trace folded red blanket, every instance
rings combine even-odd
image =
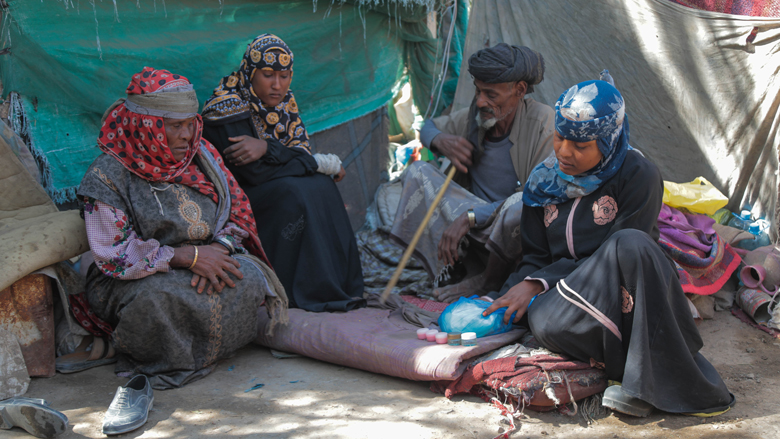
[[[527,356],[513,356],[485,361],[470,367],[457,380],[434,382],[431,387],[433,391],[444,394],[448,398],[460,393],[469,393],[480,397],[489,402],[497,395],[501,395],[503,401],[508,401],[515,405],[515,410],[520,412],[524,407],[539,411],[551,410],[558,406],[572,402],[603,391],[607,386],[607,377],[605,372],[586,363],[573,360],[561,355],[553,354],[548,352]]]

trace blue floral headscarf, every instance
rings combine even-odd
[[[597,141],[597,145],[603,156],[598,165],[583,174],[570,176],[560,170],[558,161],[554,153],[533,170],[525,186],[523,201],[527,206],[541,206],[563,203],[570,199],[585,196],[593,192],[617,173],[624,161],[627,152],[632,149],[628,142],[629,136],[629,127],[622,95],[611,83],[611,77],[605,70],[601,77],[610,81],[600,80],[586,81],[573,86],[560,96],[555,106],[556,117],[555,126],[557,132],[565,138],[577,142]]]

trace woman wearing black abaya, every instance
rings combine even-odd
[[[699,352],[703,344],[690,312],[673,264],[657,244],[659,234],[656,222],[662,203],[663,183],[657,167],[630,147],[625,104],[619,91],[606,81],[587,81],[574,86],[561,95],[555,107],[554,155],[535,168],[525,186],[521,224],[523,260],[498,294],[490,294],[495,300],[485,315],[506,305],[505,322],[515,311],[517,320],[527,312],[530,329],[540,343],[549,349],[604,368],[609,378],[623,383],[609,387],[604,394],[603,404],[611,409],[637,416],[647,416],[654,407],[668,412],[712,416],[728,410],[735,401],[717,371]]]
[[[343,178],[344,170],[337,155],[310,154],[307,132],[299,115],[296,101],[289,87],[292,79],[293,53],[282,40],[273,35],[263,34],[249,44],[238,70],[223,79],[203,108],[204,130],[202,136],[215,145],[251,202],[258,228],[258,234],[275,271],[286,290],[291,306],[311,311],[344,311],[364,306],[362,273],[357,246],[341,196],[335,184]]]

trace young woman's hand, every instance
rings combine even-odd
[[[346,173],[346,172],[343,166],[342,166],[339,172],[333,178],[335,182],[340,182],[344,177]]]
[[[526,280],[510,288],[505,295],[493,301],[492,305],[481,314],[486,317],[498,309],[505,307],[509,308],[505,311],[503,320],[505,324],[508,323],[513,313],[517,312],[512,322],[517,323],[526,312],[529,304],[534,296],[538,295],[544,290],[544,286],[540,281],[532,280]]]
[[[267,141],[250,136],[242,135],[235,137],[229,137],[228,140],[235,143],[224,150],[223,155],[226,161],[237,166],[242,166],[253,162],[259,159],[265,155],[267,151]]]

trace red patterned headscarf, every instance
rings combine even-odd
[[[191,187],[218,203],[219,198],[214,185],[193,161],[200,148],[206,148],[215,159],[221,171],[226,175],[231,202],[230,220],[248,233],[250,237],[244,244],[249,251],[270,265],[259,240],[254,217],[247,197],[225,165],[220,154],[209,142],[201,138],[203,123],[198,112],[198,101],[192,86],[187,78],[167,71],[146,67],[139,73],[134,75],[126,91],[128,99],[118,101],[105,113],[97,144],[101,150],[117,159],[127,170],[148,181],[177,183]],[[194,117],[195,128],[188,152],[182,160],[177,162],[168,146],[164,125],[164,118],[187,119]]]

